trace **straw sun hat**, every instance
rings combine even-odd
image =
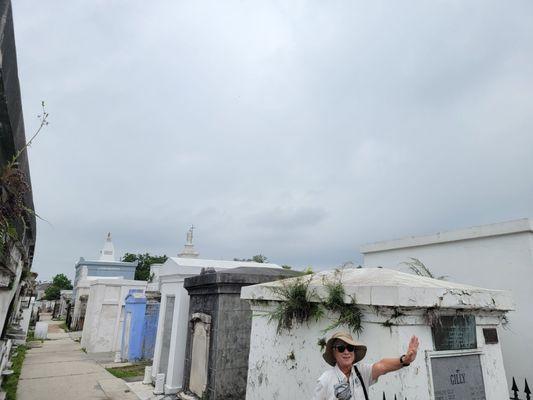
[[[326,349],[323,355],[325,361],[332,366],[336,365],[336,361],[333,353],[334,351],[333,346],[336,340],[340,340],[348,344],[355,346],[355,354],[354,363],[362,360],[365,356],[368,348],[364,345],[355,341],[349,333],[345,332],[338,332],[333,334],[326,344]]]

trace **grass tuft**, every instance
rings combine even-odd
[[[147,362],[138,363],[131,365],[127,366],[110,368],[106,368],[106,370],[116,377],[122,379],[126,378],[130,378],[144,376],[145,367],[151,364]]]
[[[17,388],[23,362],[25,358],[27,347],[23,345],[19,345],[16,349],[16,355],[11,359],[12,365],[13,374],[7,376],[3,378],[2,384],[2,388],[6,393],[6,400],[16,400],[17,396]]]

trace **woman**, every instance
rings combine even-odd
[[[328,341],[323,356],[324,360],[333,367],[325,372],[319,377],[313,400],[368,400],[367,388],[378,380],[379,376],[407,366],[415,360],[419,344],[418,338],[414,335],[410,340],[406,354],[398,358],[385,358],[373,364],[364,364],[359,362],[364,358],[367,350],[366,346],[356,342],[348,332],[337,332]]]

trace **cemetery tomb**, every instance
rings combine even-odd
[[[60,293],[60,298],[59,302],[60,306],[59,311],[59,315],[61,318],[65,318],[66,316],[68,306],[72,301],[72,297],[73,291],[71,290],[61,290]]]
[[[189,294],[189,322],[183,387],[184,395],[191,394],[199,398],[220,399],[244,399],[248,372],[248,358],[252,317],[252,313],[248,301],[240,299],[241,287],[277,280],[298,275],[298,272],[277,268],[252,268],[248,267],[217,271],[205,271],[200,275],[185,279],[184,286]]]
[[[74,305],[73,309],[71,322],[70,327],[71,330],[82,331],[84,322],[86,309],[90,287],[90,283],[87,279],[79,283],[74,300]]]
[[[144,320],[142,354],[142,359],[149,360],[153,359],[157,330],[158,318],[160,306],[160,301],[161,297],[159,292],[147,291],[145,294],[147,299]]]
[[[74,330],[82,330],[84,321],[81,315],[82,311],[80,301],[80,297],[89,295],[90,283],[96,279],[122,279],[133,280],[138,262],[130,262],[116,261],[114,246],[111,238],[111,234],[108,233],[98,260],[87,260],[81,256],[75,267],[75,274],[72,293],[71,297],[74,303],[74,307],[71,319],[70,328]]]
[[[122,360],[133,362],[142,359],[142,351],[144,323],[144,319],[146,308],[146,298],[142,289],[130,289],[128,294],[125,299],[125,304],[124,308],[125,316],[125,321],[123,325],[121,349],[121,354]]]
[[[328,297],[328,283],[341,284],[345,292],[345,303],[350,305],[353,297],[361,314],[359,335],[344,324],[331,330],[339,315],[327,310],[321,318],[279,330],[276,321],[269,321],[272,313],[284,298],[272,288],[294,284],[295,279],[243,287],[241,297],[250,301],[253,312],[246,400],[311,398],[317,379],[329,366],[323,361],[321,344],[335,332],[340,330],[351,331],[353,336],[368,347],[364,363],[373,363],[385,357],[398,357],[405,353],[410,337],[415,334],[420,341],[418,357],[410,366],[381,377],[369,390],[369,398],[392,398],[415,400],[427,400],[429,392],[434,400],[499,400],[507,398],[507,386],[500,345],[496,337],[501,330],[503,318],[514,306],[509,292],[486,289],[418,276],[382,268],[347,268],[342,270],[326,271],[307,277],[308,289],[314,303],[322,303]]]
[[[131,289],[136,289],[142,292],[145,290],[147,282],[143,281],[116,279],[97,279],[91,281],[89,298],[87,303],[87,307],[81,341],[81,346],[85,348],[88,353],[103,352],[117,352],[121,351],[124,318],[125,316],[124,307],[126,297]]]
[[[418,260],[431,268],[432,272],[438,275],[447,275],[456,280],[483,287],[499,287],[511,291],[517,308],[510,317],[510,328],[500,332],[499,340],[504,351],[504,362],[509,388],[513,383],[513,377],[523,389],[525,381],[533,382],[533,363],[530,358],[522,355],[533,353],[533,319],[530,311],[533,289],[533,281],[527,278],[533,267],[533,219],[526,218],[517,220],[472,227],[422,236],[413,236],[369,244],[361,247],[361,252],[364,256],[364,263],[369,266],[381,266],[408,269],[407,262]]]
[[[166,296],[165,299],[164,310],[165,308],[164,318],[162,326],[163,330],[163,336],[160,367],[159,373],[166,374],[168,369],[168,364],[170,349],[171,337],[172,331],[172,327],[174,312],[175,300],[175,296]]]
[[[189,324],[189,295],[183,286],[185,278],[198,275],[204,270],[212,269],[216,271],[240,267],[249,268],[281,268],[275,264],[235,261],[213,260],[195,258],[185,257],[170,257],[161,267],[159,274],[159,284],[161,295],[161,299],[152,368],[152,380],[155,381],[157,374],[165,373],[165,383],[164,388],[165,394],[175,394],[182,388],[183,382],[186,344]],[[183,250],[182,254],[196,254],[191,246]]]

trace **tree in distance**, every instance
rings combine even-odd
[[[66,275],[62,274],[57,274],[52,278],[52,283],[45,291],[45,300],[56,300],[60,298],[60,290],[71,290],[73,287],[71,282]]]
[[[234,258],[233,260],[235,261],[248,262],[267,263],[268,262],[268,258],[265,256],[261,254],[257,254],[259,255],[255,255],[251,258],[245,259]]]
[[[131,262],[138,261],[138,264],[136,268],[135,273],[134,279],[139,280],[150,281],[151,278],[150,273],[150,265],[158,263],[163,263],[169,258],[165,255],[161,256],[154,255],[150,255],[149,253],[140,254],[127,253],[122,257],[122,261],[127,262]]]

